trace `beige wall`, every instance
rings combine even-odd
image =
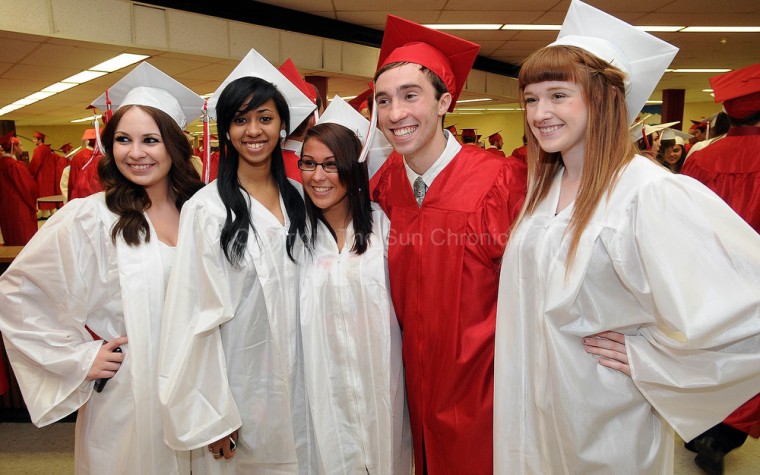
[[[500,131],[504,141],[503,150],[508,156],[512,150],[522,145],[522,139],[524,123],[522,111],[510,111],[496,114],[492,113],[473,115],[451,114],[446,117],[445,126],[455,125],[460,134],[462,129],[469,128],[477,129],[477,133],[482,135],[481,140],[488,148],[487,135]]]
[[[58,125],[48,125],[36,127],[32,126],[17,126],[16,133],[20,138],[24,150],[28,152],[31,159],[34,146],[31,140],[35,131],[38,131],[46,135],[45,143],[51,146],[53,150],[58,150],[64,143],[70,143],[75,148],[80,146],[82,141],[81,138],[88,125],[86,124]]]

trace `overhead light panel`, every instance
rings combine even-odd
[[[686,27],[682,26],[635,26],[638,30],[649,32],[677,32],[681,31]]]
[[[680,32],[685,32],[689,33],[698,32],[727,33],[756,33],[760,32],[760,26],[691,26],[683,28]]]
[[[129,53],[124,53],[90,68],[88,69],[91,71],[99,71],[108,73],[113,72],[150,57],[146,55],[131,54]]]
[[[74,123],[91,122],[100,118],[101,116],[102,115],[98,114],[97,115],[85,117],[80,119],[72,120],[69,122]]]
[[[77,83],[69,83],[59,82],[42,89],[42,92],[47,92],[56,93],[61,92],[74,87],[78,85]]]
[[[62,82],[79,84],[84,83],[105,75],[109,73],[99,71],[95,71],[85,70],[61,81]]]
[[[682,73],[719,73],[728,72],[732,70],[729,68],[684,68],[682,69],[676,69],[668,70],[665,72]]]
[[[439,30],[499,30],[503,24],[426,24],[422,26],[432,29]]]
[[[506,24],[501,27],[502,30],[517,30],[550,31],[558,31],[561,29],[561,25],[534,24]]]
[[[477,98],[475,99],[469,99],[463,100],[461,99],[457,101],[457,104],[468,103],[475,102],[490,101],[493,99],[489,98]]]

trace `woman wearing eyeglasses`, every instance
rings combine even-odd
[[[311,253],[301,266],[300,313],[306,386],[320,464],[319,473],[411,473],[411,438],[406,407],[401,355],[401,336],[389,294],[387,266],[387,244],[390,222],[379,207],[370,203],[367,164],[357,162],[363,145],[350,129],[335,123],[321,123],[310,129],[306,136],[299,165],[305,194]]]

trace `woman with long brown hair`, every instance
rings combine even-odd
[[[496,332],[494,449],[496,473],[673,473],[674,427],[686,441],[715,424],[756,393],[760,378],[760,238],[716,196],[694,181],[671,173],[650,159],[637,154],[628,134],[628,126],[651,93],[677,49],[579,1],[573,2],[557,42],[530,55],[519,73],[520,94],[525,108],[528,139],[529,188],[523,213],[510,238],[502,265]]]
[[[188,89],[144,62],[110,89],[112,102],[119,107],[106,126],[102,138],[105,154],[97,168],[106,191],[71,201],[47,222],[0,279],[0,325],[8,353],[33,422],[41,428],[78,410],[75,445],[75,472],[80,473],[111,471],[126,473],[190,473],[189,459],[164,445],[158,390],[158,348],[165,289],[177,240],[180,208],[203,185],[190,163],[191,149],[181,130],[192,111],[200,115],[203,100]]]

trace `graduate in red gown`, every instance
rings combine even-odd
[[[490,147],[485,150],[489,152],[502,157],[506,157],[505,153],[502,151],[503,143],[503,139],[499,132],[494,133],[488,136],[488,140]]]
[[[680,172],[699,180],[718,195],[757,232],[760,232],[760,62],[750,66],[717,76],[710,79],[716,102],[722,102],[732,125],[725,137],[690,155]],[[742,445],[749,434],[756,438],[760,437],[760,393],[739,408],[724,421],[706,432],[690,443],[692,449],[699,453],[698,458],[712,466],[722,467],[722,459],[729,451]]]
[[[301,183],[301,174],[298,165],[304,138],[308,129],[314,125],[317,117],[313,114],[307,117],[287,138],[282,145],[282,152],[286,175],[290,179],[295,180]],[[319,96],[316,89],[313,85],[306,82],[301,76],[291,59],[287,59],[278,69],[283,75],[305,95],[321,110]]]
[[[74,155],[71,160],[70,165],[68,192],[68,200],[86,197],[98,192],[103,191],[103,187],[99,179],[97,172],[97,163],[102,153],[94,151],[96,139],[96,132],[94,128],[85,130],[82,139],[87,144]]]
[[[417,474],[487,474],[493,471],[493,380],[495,318],[500,264],[511,224],[520,211],[526,188],[526,167],[522,162],[499,158],[477,147],[460,145],[442,126],[445,113],[453,109],[480,46],[393,16],[388,17],[375,80],[375,101],[379,127],[395,150],[381,169],[373,194],[391,220],[388,260],[392,299],[403,333],[402,347]]]
[[[27,166],[18,160],[23,150],[20,142],[11,132],[0,139],[0,144],[2,148],[0,159],[0,228],[6,246],[24,246],[36,232],[38,228],[36,215],[37,207],[36,201],[38,197],[37,186]]]
[[[33,134],[33,140],[35,147],[29,166],[29,169],[37,184],[39,196],[43,197],[55,195],[55,181],[56,159],[49,145],[45,144],[45,134],[37,131]],[[39,208],[45,215],[49,216],[49,211],[56,208],[56,203],[40,203]]]
[[[62,195],[62,192],[60,184],[64,169],[69,165],[69,159],[65,157],[73,150],[73,146],[69,142],[60,147],[59,151],[60,153],[53,152],[53,157],[54,155],[56,165],[55,170],[55,180],[54,184],[55,188],[54,193],[56,195]],[[63,202],[56,204],[59,208],[62,206]]]

